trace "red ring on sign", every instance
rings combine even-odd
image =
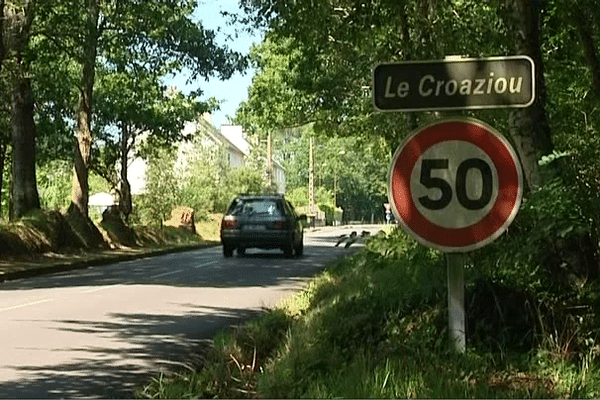
[[[419,237],[437,247],[456,249],[472,246],[493,236],[506,225],[520,203],[521,185],[520,168],[507,145],[498,137],[483,126],[471,122],[459,121],[446,121],[424,128],[407,141],[395,158],[390,177],[391,197],[402,223]],[[451,228],[441,227],[430,222],[417,208],[413,201],[410,185],[412,171],[422,154],[432,146],[442,142],[452,140],[463,141],[471,143],[483,150],[491,159],[497,171],[498,181],[498,196],[493,206],[487,215],[472,225],[460,228]]]

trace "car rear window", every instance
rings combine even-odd
[[[275,200],[254,199],[250,200],[238,200],[231,205],[230,214],[236,216],[240,216],[251,217],[255,216],[259,217],[280,216],[284,214],[281,204]]]

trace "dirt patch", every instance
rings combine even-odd
[[[69,208],[66,215],[67,221],[75,235],[76,240],[73,240],[73,245],[77,247],[83,246],[82,247],[90,249],[99,248],[107,248],[108,244],[106,243],[102,234],[96,225],[92,222],[90,218],[82,214],[80,210],[72,204]]]
[[[121,248],[133,248],[188,244],[201,244],[204,238],[185,229],[173,227],[153,228],[142,226],[130,227],[119,216],[112,213],[106,213],[103,219],[98,226],[91,220],[80,213],[76,207],[71,207],[66,213],[38,210],[28,214],[21,221],[0,225],[0,258],[4,259],[8,257],[31,257],[45,253],[68,254],[74,254]]]
[[[121,216],[117,206],[110,206],[102,213],[102,219],[100,226],[104,235],[105,239],[111,247],[116,248],[124,246],[133,247],[138,245],[137,237],[134,229],[127,225]]]
[[[73,208],[66,212],[37,210],[24,216],[19,222],[0,224],[0,281],[23,278],[48,273],[74,269],[149,256],[210,246],[219,243],[202,237],[185,228],[164,226],[162,227],[128,226],[119,215],[107,213],[97,225]]]

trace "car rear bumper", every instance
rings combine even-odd
[[[254,247],[266,249],[282,248],[289,244],[292,237],[290,232],[275,231],[253,232],[250,233],[239,230],[226,230],[221,232],[221,242],[225,245],[232,247],[242,247],[247,248]]]

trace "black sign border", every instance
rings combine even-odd
[[[526,108],[530,106],[534,103],[536,90],[535,79],[535,64],[532,58],[526,55],[513,55],[511,56],[501,56],[474,58],[455,56],[450,56],[444,59],[432,60],[412,60],[406,61],[378,63],[372,70],[372,101],[374,109],[380,112],[405,112],[428,111],[465,110],[497,109],[500,108]],[[404,65],[411,64],[431,64],[448,63],[475,62],[515,60],[516,59],[527,60],[531,66],[531,75],[532,89],[531,100],[525,104],[519,104],[509,105],[505,104],[499,105],[476,105],[472,106],[417,108],[405,108],[381,109],[376,105],[375,92],[375,71],[377,67],[382,66]]]

